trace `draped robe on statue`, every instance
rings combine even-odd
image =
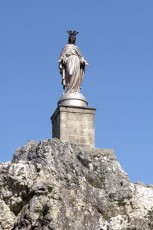
[[[79,49],[76,45],[72,44],[67,44],[63,49],[61,55],[60,54],[59,64],[60,72],[62,76],[62,81],[63,87],[66,91],[67,92],[80,92],[81,85],[83,78],[85,70],[85,67],[87,63],[83,56],[81,54]]]

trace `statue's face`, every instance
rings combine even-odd
[[[69,37],[69,44],[75,44],[76,37],[72,35]]]

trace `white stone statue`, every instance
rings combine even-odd
[[[63,87],[67,93],[75,93],[80,92],[81,85],[83,78],[85,70],[85,68],[88,63],[84,58],[81,53],[79,49],[75,44],[76,39],[76,35],[79,33],[75,31],[67,31],[69,35],[68,44],[65,45],[60,56],[59,63],[60,72],[62,76],[62,81]]]

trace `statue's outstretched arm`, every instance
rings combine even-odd
[[[59,61],[59,66],[60,72],[62,75],[63,69],[67,68],[66,67],[66,64],[67,60],[66,56],[63,54],[61,54]]]

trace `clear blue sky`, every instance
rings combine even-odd
[[[80,32],[77,37],[77,44],[83,54],[90,64],[87,69],[82,88],[82,92],[87,99],[90,107],[96,107],[96,146],[99,148],[113,148],[122,168],[127,172],[130,179],[134,182],[139,180],[145,183],[153,183],[153,62],[153,0],[136,0],[132,1],[126,0],[99,0],[89,1],[85,0],[69,1],[33,0],[29,1],[23,0],[0,0],[0,47],[0,161],[7,161],[11,160],[15,149],[27,143],[28,140],[38,140],[51,138],[51,128],[50,117],[56,108],[59,99],[62,93],[61,78],[58,68],[58,58],[62,48],[67,42],[67,30],[76,30]]]

